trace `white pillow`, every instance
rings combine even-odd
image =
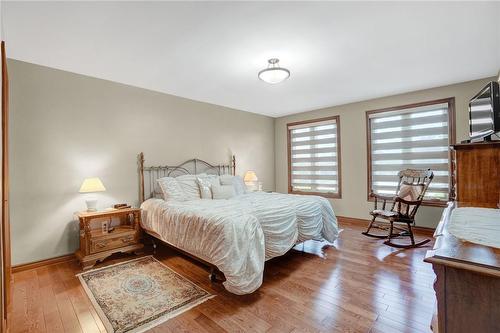
[[[234,176],[233,175],[225,174],[219,176],[221,186],[222,185],[232,185],[233,183]]]
[[[231,198],[235,196],[234,186],[232,185],[220,185],[219,183],[215,182],[214,182],[212,186],[212,189],[213,199],[227,199]]]
[[[198,175],[197,180],[197,184],[198,184],[201,197],[201,199],[211,199],[213,198],[212,189],[213,184],[216,183],[218,184],[219,181],[216,175]]]
[[[175,178],[175,179],[179,184],[185,195],[185,200],[194,200],[199,199],[201,198],[200,191],[197,181],[197,176],[195,175],[183,175]]]
[[[233,179],[233,185],[235,190],[235,194],[238,195],[239,195],[247,193],[247,188],[242,177],[240,176],[234,176]]]
[[[171,177],[164,177],[156,180],[163,194],[163,199],[166,201],[172,200],[173,201],[185,201],[186,197],[184,192],[179,183],[175,178]]]
[[[219,177],[221,185],[231,185],[234,187],[234,191],[235,195],[238,195],[247,193],[246,185],[245,185],[242,177],[240,176],[236,176],[225,174],[226,175],[222,175]]]

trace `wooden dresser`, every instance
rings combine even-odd
[[[433,333],[470,333],[474,332],[483,333],[495,333],[500,332],[500,249],[461,241],[448,232],[448,226],[453,209],[457,207],[464,207],[471,206],[467,203],[450,202],[443,213],[442,218],[434,234],[436,240],[433,250],[427,252],[425,261],[431,263],[437,277],[434,284],[437,300],[437,313],[432,324]]]
[[[437,311],[432,324],[433,333],[463,333],[479,332],[483,333],[500,332],[500,249],[462,241],[448,232],[448,227],[453,210],[459,207],[474,207],[497,208],[500,196],[500,141],[458,144],[451,146],[453,161],[453,187],[451,199],[457,200],[449,203],[434,234],[435,242],[433,250],[427,252],[425,261],[431,263],[437,277],[434,286],[437,299]]]
[[[489,142],[458,144],[451,146],[453,155],[454,183],[455,200],[460,202],[464,205],[478,207],[497,207],[500,195],[500,141]]]

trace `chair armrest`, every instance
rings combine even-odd
[[[376,194],[372,192],[371,194],[370,192],[370,197],[373,197],[379,200],[388,201],[394,201],[395,199],[395,197],[384,196],[377,194]]]
[[[421,201],[409,201],[399,197],[395,197],[394,200],[396,202],[398,202],[409,205],[416,205],[421,203]]]

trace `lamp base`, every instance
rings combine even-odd
[[[246,185],[248,191],[253,192],[259,191],[263,188],[262,187],[261,183],[256,181],[251,181],[253,182],[245,182],[245,186]]]
[[[87,210],[89,212],[93,212],[97,211],[97,199],[91,198],[90,198],[86,200]]]

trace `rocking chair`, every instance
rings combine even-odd
[[[386,240],[384,244],[397,248],[412,248],[421,246],[429,242],[430,238],[419,242],[415,242],[412,227],[415,223],[415,215],[423,200],[425,194],[434,176],[433,172],[429,170],[424,170],[406,169],[398,173],[399,180],[396,192],[396,196],[392,197],[382,196],[372,192],[370,196],[375,198],[375,209],[369,213],[373,217],[366,231],[362,233],[367,236]],[[372,228],[387,229],[381,226],[374,224],[377,218],[383,219],[389,222],[388,234],[380,235],[370,233]],[[393,238],[402,236],[409,237],[411,242],[410,244],[400,244],[392,242]],[[392,202],[391,208],[386,210],[387,202]],[[378,201],[382,200],[382,206],[380,210],[378,207]],[[400,232],[394,232],[395,229]]]

